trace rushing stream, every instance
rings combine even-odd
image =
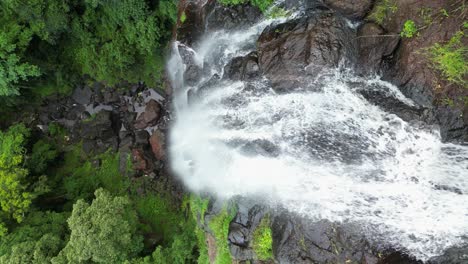
[[[449,247],[466,243],[468,231],[468,147],[442,143],[437,131],[417,124],[409,123],[367,100],[358,92],[377,86],[389,96],[409,106],[414,103],[403,96],[397,87],[373,77],[366,79],[355,76],[350,70],[342,69],[324,70],[317,78],[311,79],[308,87],[298,87],[286,93],[276,93],[262,77],[253,82],[234,82],[224,79],[195,96],[188,98],[186,93],[191,89],[197,90],[214,75],[223,76],[223,68],[234,57],[247,54],[254,49],[258,36],[271,21],[264,21],[246,30],[235,32],[210,32],[203,41],[190,48],[174,42],[172,57],[168,64],[174,88],[176,114],[175,123],[171,130],[170,150],[172,166],[188,187],[195,191],[207,191],[225,199],[236,195],[264,197],[267,201],[314,220],[325,219],[332,221],[358,223],[369,239],[394,248],[405,250],[423,261],[440,254]],[[182,81],[186,67],[179,52],[180,48],[193,52],[197,64],[204,65],[204,78],[192,87]]]

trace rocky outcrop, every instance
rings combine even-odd
[[[350,0],[346,1],[338,0],[324,0],[324,3],[332,9],[335,10],[347,18],[355,20],[364,18],[369,11],[370,11],[374,1],[372,0]]]
[[[352,30],[348,27],[343,19],[328,11],[319,11],[305,18],[302,18],[266,28],[258,40],[258,51],[259,63],[261,71],[271,82],[274,88],[278,90],[283,90],[295,87],[306,85],[306,79],[312,78],[325,68],[335,68],[342,62],[350,62],[354,61],[355,54],[354,37]]]
[[[412,99],[418,104],[430,110],[429,114],[425,117],[427,122],[439,125],[443,140],[452,141],[464,142],[468,141],[468,119],[466,115],[468,111],[468,105],[462,101],[468,94],[468,90],[456,84],[446,81],[439,71],[435,70],[432,63],[429,59],[427,49],[437,43],[446,43],[455,33],[461,29],[463,22],[463,15],[454,2],[437,0],[423,1],[394,0],[392,4],[396,10],[395,12],[388,11],[380,27],[368,22],[359,28],[360,62],[369,68],[376,67],[374,71],[381,71],[386,79],[398,86],[404,94]],[[417,34],[411,38],[400,38],[399,34],[404,24],[409,19],[413,20],[419,29]],[[396,39],[400,39],[399,45],[392,51]],[[369,15],[366,20],[372,20],[373,16]],[[441,15],[444,9],[447,15]],[[363,36],[368,36],[364,40]]]

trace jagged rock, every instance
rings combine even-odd
[[[156,124],[160,117],[161,111],[161,107],[159,103],[152,99],[146,104],[145,111],[139,115],[134,125],[135,129],[142,129],[156,125]]]
[[[347,26],[345,20],[328,11],[319,11],[308,17],[294,20],[274,26],[267,27],[261,35],[258,41],[258,49],[259,63],[261,70],[264,74],[271,81],[274,88],[280,91],[296,88],[307,83],[306,79],[309,80],[320,72],[327,68],[336,68],[342,60],[354,61],[355,55],[355,38],[351,29]]]
[[[178,49],[183,62],[186,66],[186,69],[184,73],[184,82],[189,85],[193,86],[199,82],[203,74],[203,66],[201,65],[197,62],[195,57],[196,55],[193,50],[184,45],[179,45]]]
[[[364,18],[371,8],[374,1],[372,0],[349,0],[345,1],[341,0],[324,0],[324,3],[332,9],[335,10],[346,17],[355,20]]]

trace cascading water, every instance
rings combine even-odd
[[[375,83],[390,97],[410,106],[412,101],[404,97],[397,87],[374,78],[362,79],[343,69],[325,70],[304,89],[293,89],[288,93],[276,93],[263,78],[251,83],[222,80],[197,97],[187,99],[188,89],[198,90],[213,75],[223,76],[224,66],[234,57],[247,54],[255,48],[255,42],[261,32],[271,21],[265,21],[240,32],[212,32],[192,50],[196,62],[208,69],[199,83],[191,87],[181,81],[186,68],[179,53],[180,43],[175,43],[171,60],[168,66],[175,91],[176,119],[171,131],[170,152],[173,169],[194,192],[207,191],[225,199],[236,195],[257,196],[314,220],[323,219],[341,222],[359,223],[369,239],[394,248],[405,250],[423,261],[440,254],[447,248],[468,242],[468,147],[442,143],[437,132],[409,123],[366,100],[359,91],[370,89]]]

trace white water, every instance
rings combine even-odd
[[[368,238],[384,245],[403,250],[422,260],[441,254],[449,247],[467,242],[468,228],[468,147],[441,143],[438,133],[413,126],[393,114],[388,113],[365,99],[356,91],[377,83],[387,94],[409,105],[414,104],[394,86],[374,78],[363,80],[344,70],[325,70],[318,79],[310,80],[310,87],[301,87],[287,94],[276,94],[262,79],[255,83],[255,89],[245,89],[246,83],[224,81],[192,103],[187,105],[187,88],[181,80],[185,69],[175,42],[173,56],[168,66],[175,89],[176,121],[171,130],[170,150],[172,166],[176,172],[193,191],[208,191],[223,198],[239,195],[263,195],[267,200],[314,220],[321,219],[359,223]],[[207,62],[212,67],[207,79],[214,73],[222,74],[222,68],[231,58],[251,51],[260,32],[271,20],[240,32],[215,32],[193,49],[199,63]],[[361,87],[351,88],[347,81],[361,81]]]

